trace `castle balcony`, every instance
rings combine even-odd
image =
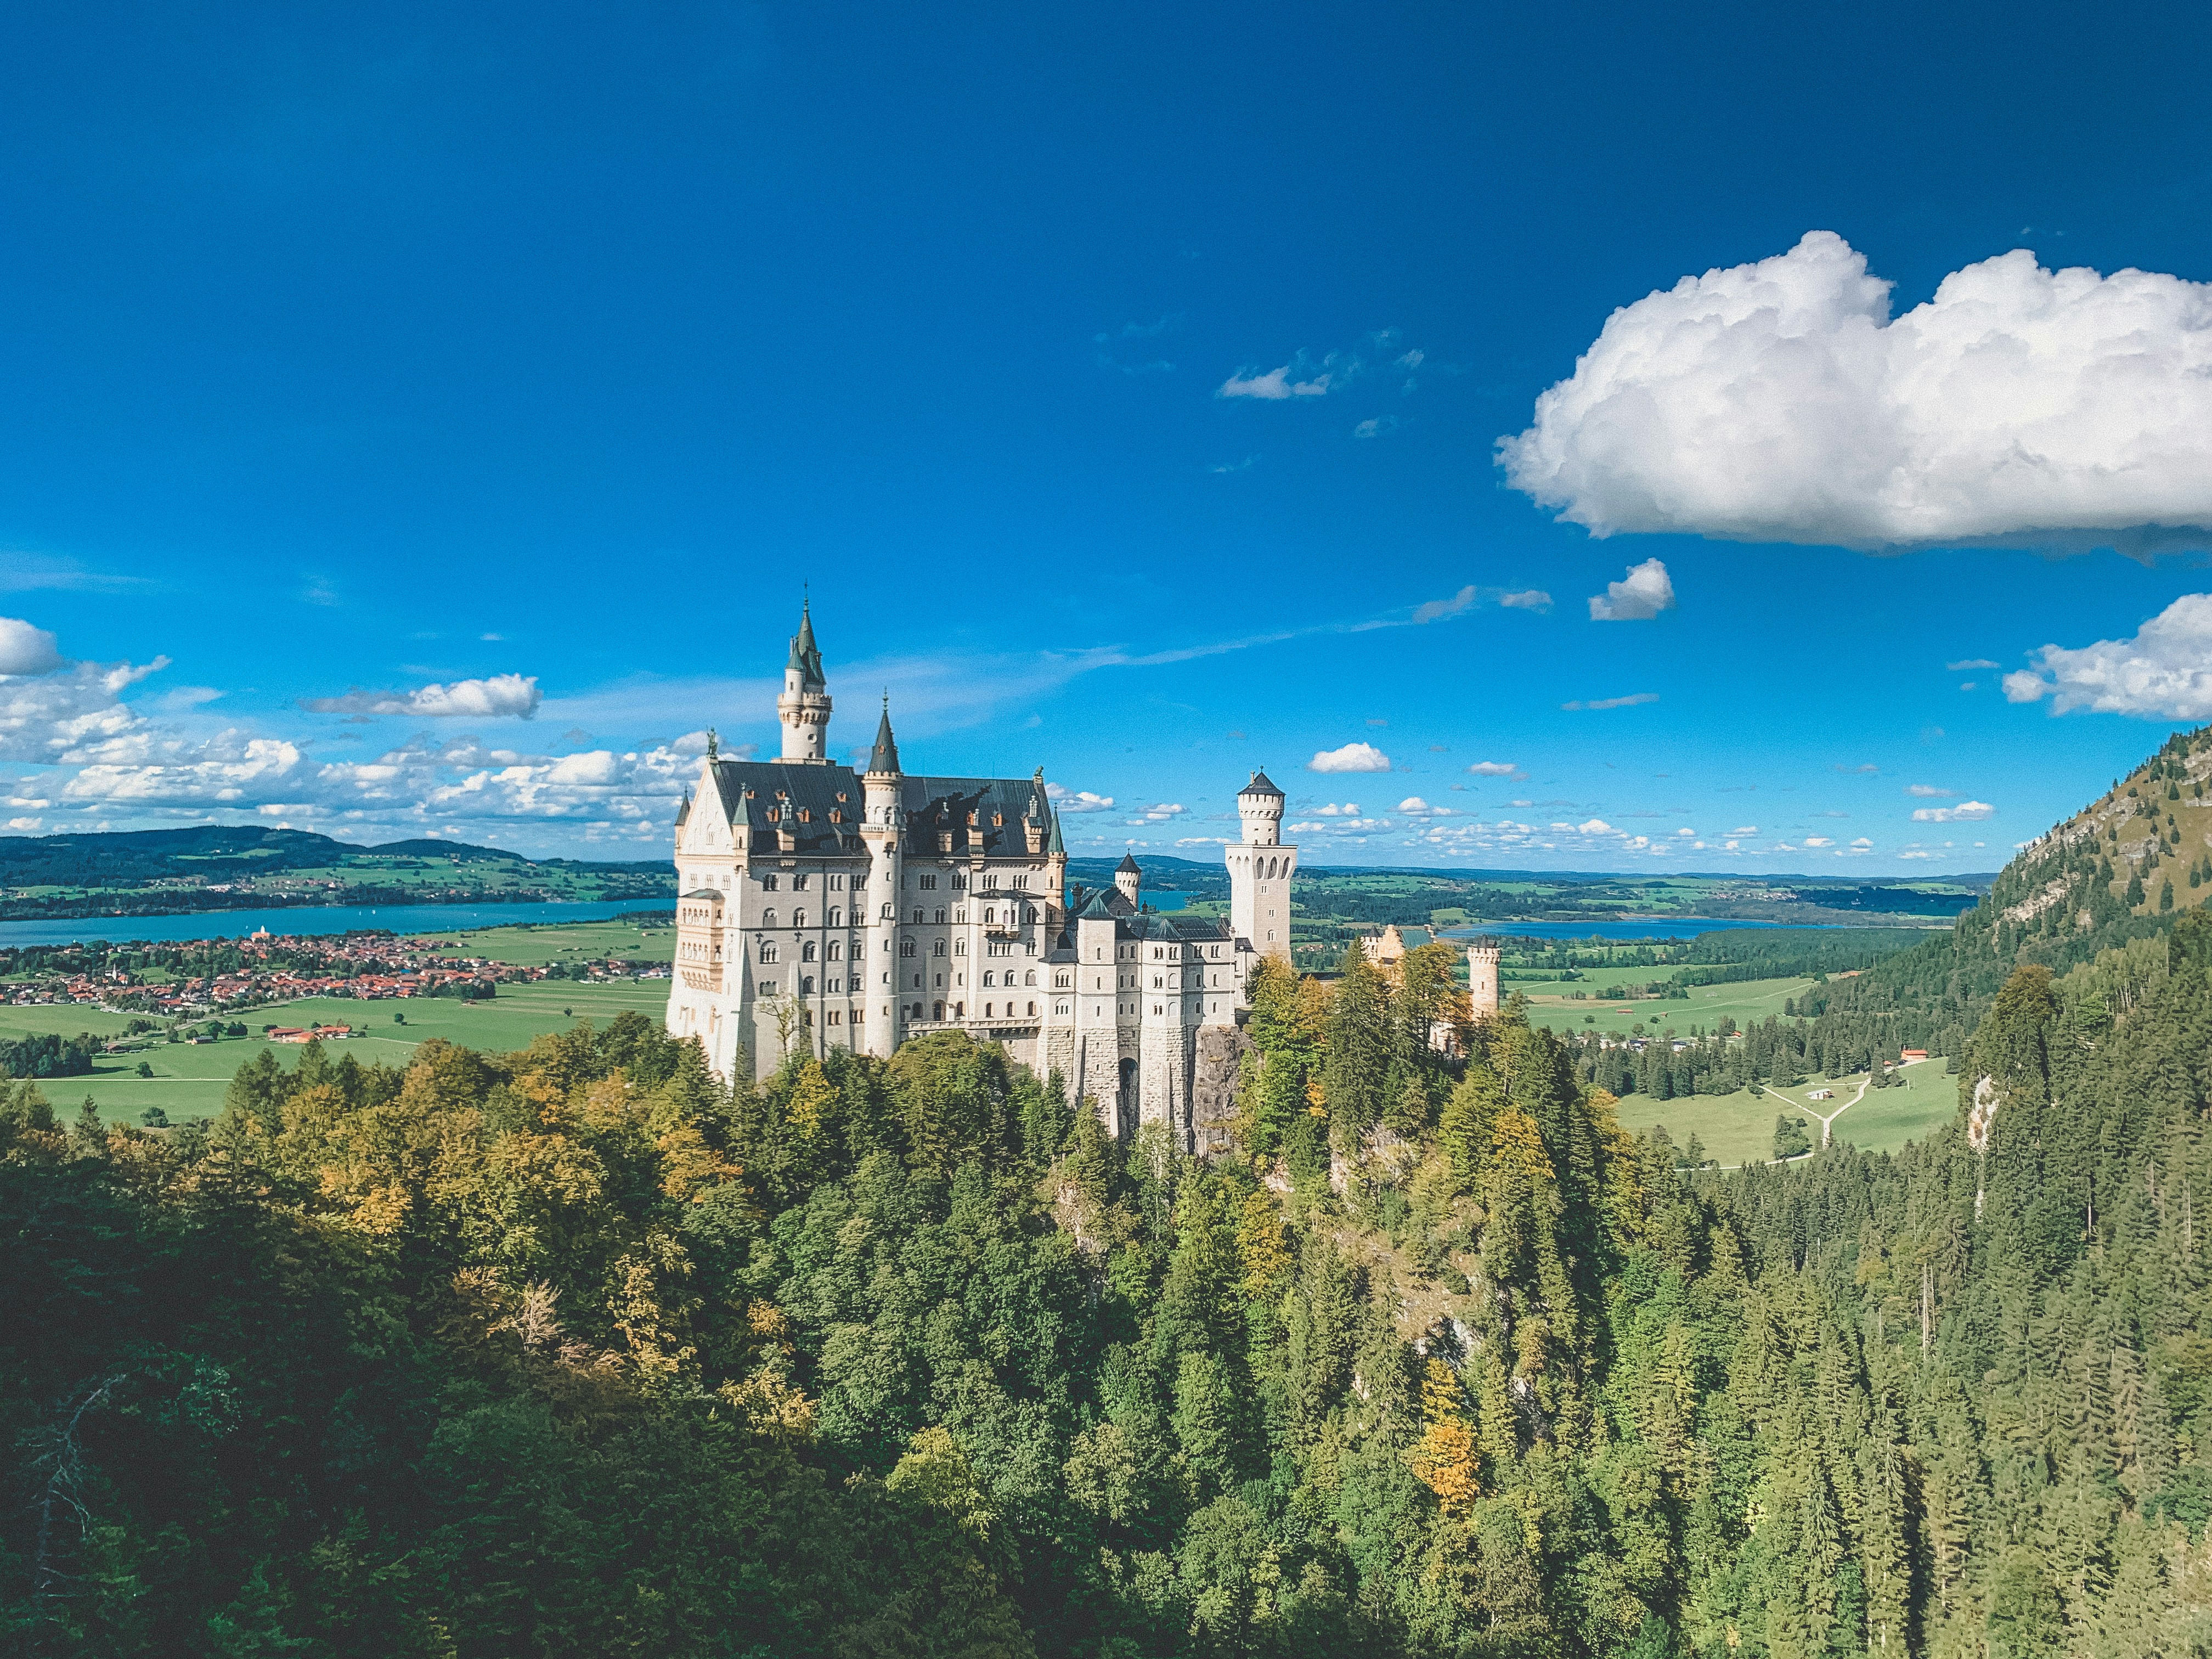
[[[970,1018],[940,1021],[906,1019],[902,1029],[909,1036],[939,1031],[963,1030],[1002,1039],[1011,1036],[1034,1036],[1040,1031],[1044,1018],[1042,1012],[1036,1016],[1023,1015],[1012,1018]]]

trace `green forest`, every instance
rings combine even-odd
[[[793,1055],[764,1086],[718,1085],[690,1047],[634,1014],[496,1055],[426,1042],[399,1071],[304,1049],[244,1068],[212,1123],[140,1132],[69,1110],[28,1079],[0,1090],[0,1410],[9,1452],[0,1526],[0,1628],[26,1654],[492,1656],[1709,1656],[1711,1659],[2185,1655],[2212,1648],[2212,1350],[2193,1192],[2212,1171],[2212,919],[2191,902],[2162,819],[2148,835],[2063,842],[2064,878],[2100,885],[2052,929],[2017,908],[2052,881],[2031,848],[1959,928],[1827,986],[1743,1062],[1772,1070],[1841,1063],[1941,1032],[1958,1069],[1960,1114],[1929,1141],[1876,1157],[1841,1146],[1740,1172],[1697,1171],[1662,1136],[1626,1133],[1590,1049],[1504,1012],[1472,1020],[1444,946],[1412,951],[1387,975],[1354,949],[1327,981],[1270,963],[1255,980],[1232,1152],[1196,1160],[1156,1127],[1119,1145],[1085,1104],[957,1032],[912,1040],[888,1060]],[[2159,757],[2160,800],[2212,762],[2201,735]]]

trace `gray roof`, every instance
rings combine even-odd
[[[896,774],[899,770],[899,761],[895,740],[888,714],[888,702],[886,697],[868,767],[871,774]]]
[[[1117,875],[1126,872],[1142,874],[1141,868],[1135,861],[1132,854],[1125,852],[1124,857],[1115,871]]]
[[[820,656],[811,623],[811,604],[803,601],[801,627],[793,640],[786,667],[801,672],[803,688],[808,690],[827,690]]]
[[[741,824],[758,836],[773,835],[788,828],[793,835],[793,852],[815,855],[856,854],[865,850],[857,832],[865,813],[864,793],[857,776],[846,766],[776,761],[716,760],[710,769],[726,816],[733,825]]]
[[[1238,792],[1240,796],[1267,796],[1279,799],[1285,799],[1284,792],[1272,783],[1262,770],[1255,770],[1249,783]]]

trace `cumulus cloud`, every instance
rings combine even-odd
[[[1642,692],[1612,698],[1591,700],[1574,700],[1560,704],[1561,709],[1569,711],[1589,710],[1602,710],[1646,704],[1658,701],[1658,693]]]
[[[1241,368],[1231,375],[1217,389],[1216,397],[1223,398],[1249,398],[1267,402],[1325,396],[1340,377],[1329,366],[1333,358],[1316,368],[1309,367],[1302,358],[1263,374],[1251,368]]]
[[[1396,809],[1401,814],[1415,817],[1452,817],[1457,810],[1448,806],[1432,805],[1421,797],[1415,795],[1407,797],[1400,802]]]
[[[1485,776],[1512,776],[1518,771],[1517,763],[1485,761],[1470,764],[1466,769],[1471,774]]]
[[[343,696],[301,699],[301,707],[313,713],[369,715],[402,715],[422,718],[533,718],[543,699],[536,677],[510,673],[493,677],[430,684],[406,692],[368,691],[356,686]]]
[[[36,677],[46,674],[65,665],[53,634],[20,619],[0,617],[0,677]]]
[[[2047,644],[2033,655],[2033,667],[2006,675],[2002,684],[2008,701],[2024,704],[2051,697],[2054,714],[2079,709],[2182,720],[2202,720],[2212,716],[2212,594],[2190,594],[2179,599],[2128,639],[2098,641],[2075,649]]]
[[[1183,804],[1166,803],[1157,803],[1142,809],[1142,816],[1128,820],[1131,826],[1170,822],[1187,811]]]
[[[1656,556],[1628,568],[1625,580],[1610,583],[1605,594],[1592,596],[1588,601],[1589,617],[1595,621],[1632,621],[1653,619],[1662,612],[1675,608],[1676,598],[1667,567]]]
[[[1992,817],[1995,808],[1990,804],[1970,800],[1954,807],[1933,807],[1915,809],[1911,814],[1912,821],[1939,823],[1963,821],[1978,821]]]
[[[1741,837],[1754,836],[1759,833],[1759,826],[1755,825],[1739,826],[1728,832],[1729,836]]]
[[[1885,548],[1989,542],[2053,547],[2196,545],[2212,520],[2212,471],[2203,465],[2203,434],[2212,428],[2212,286],[2142,270],[2045,270],[2022,249],[1950,273],[1930,301],[1893,320],[1889,288],[1838,235],[1814,231],[1786,254],[1682,280],[1615,312],[1570,377],[1539,397],[1530,428],[1498,443],[1508,482],[1593,533],[1685,532],[1727,539]]]
[[[1804,839],[1803,845],[1808,848],[1824,848],[1833,845],[1832,838],[1819,836],[1810,836]]]
[[[1115,805],[1114,797],[1087,791],[1072,791],[1057,783],[1048,781],[1046,786],[1047,797],[1057,811],[1063,813],[1083,813],[1111,810]]]
[[[1357,804],[1347,802],[1342,804],[1327,803],[1315,810],[1322,817],[1358,817],[1362,811]]]
[[[1529,589],[1506,592],[1500,596],[1498,602],[1504,608],[1537,611],[1548,610],[1553,603],[1552,596],[1543,590]]]
[[[1393,768],[1389,757],[1365,742],[1353,742],[1332,750],[1316,751],[1305,769],[1318,774],[1388,772]]]

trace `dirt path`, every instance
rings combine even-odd
[[[1796,1109],[1818,1118],[1822,1125],[1821,1146],[1832,1145],[1832,1127],[1834,1121],[1863,1100],[1872,1082],[1872,1073],[1859,1084],[1856,1093],[1832,1113],[1824,1117],[1809,1105],[1798,1103],[1770,1085],[1761,1085],[1765,1090]],[[1924,1060],[1903,1060],[1893,1069],[1901,1070],[1909,1066],[1926,1063]]]

